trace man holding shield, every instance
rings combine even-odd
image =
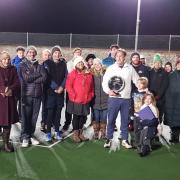
[[[108,105],[108,115],[107,132],[106,137],[107,139],[105,145],[104,143],[104,147],[109,148],[110,148],[112,142],[115,122],[119,112],[120,110],[121,118],[121,126],[120,128],[121,132],[120,136],[122,139],[122,146],[123,146],[128,149],[133,147],[129,144],[128,139],[128,118],[130,106],[130,100],[132,84],[131,83],[132,81],[135,85],[139,77],[139,76],[135,70],[130,64],[126,63],[126,59],[125,58],[127,54],[125,50],[123,49],[118,49],[117,53],[115,57],[116,62],[108,68],[103,78],[102,86],[105,93],[109,94]]]

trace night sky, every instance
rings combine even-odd
[[[137,4],[137,0],[0,0],[0,32],[32,32],[55,33],[64,34],[68,33],[85,34],[135,34]],[[141,13],[140,34],[154,34],[159,35],[180,34],[180,0],[141,0]]]

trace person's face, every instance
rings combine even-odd
[[[74,53],[74,58],[79,57],[77,56],[81,56],[81,52],[82,54],[81,50],[76,50]]]
[[[179,62],[176,66],[176,69],[179,70],[180,70],[180,64]]]
[[[35,50],[31,49],[27,52],[26,58],[27,56],[27,59],[33,61],[35,58],[36,54]]]
[[[81,60],[81,62],[77,63],[76,68],[80,70],[83,70],[84,68],[84,64]]]
[[[157,61],[155,62],[154,63],[154,68],[158,70],[158,68],[159,70],[162,66],[161,62]]]
[[[42,53],[42,60],[43,62],[51,58],[51,54],[49,52],[45,51],[43,52]]]
[[[171,72],[172,70],[171,66],[167,64],[165,67],[165,71],[167,72]]]
[[[9,66],[10,62],[10,59],[8,58],[3,58],[1,61],[2,65],[5,67]]]
[[[140,63],[140,59],[138,55],[134,55],[132,58],[132,64],[137,65],[141,64]]]
[[[143,65],[145,65],[146,61],[145,58],[141,58],[140,60]]]
[[[125,56],[123,52],[119,51],[118,51],[115,58],[117,63],[119,66],[123,66],[125,62]]]
[[[95,70],[97,71],[101,71],[102,67],[103,66],[99,63],[95,63],[94,66]]]
[[[112,57],[115,57],[118,49],[114,47],[110,50],[112,51],[110,52]]]
[[[145,88],[144,84],[140,81],[137,81],[137,88],[140,90],[146,89]]]
[[[148,97],[147,95],[144,101],[146,105],[151,105],[149,104],[153,103],[151,96],[149,95]]]
[[[17,50],[17,55],[21,60],[24,56],[24,51],[19,50],[18,52]]]
[[[93,60],[95,59],[91,58],[89,59],[88,60],[88,66],[90,66],[90,68],[93,64]]]
[[[52,56],[53,60],[57,61],[58,60],[59,60],[62,55],[60,51],[55,51]]]

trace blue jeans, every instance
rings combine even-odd
[[[121,136],[123,140],[127,140],[128,138],[128,120],[130,105],[130,99],[116,98],[109,97],[108,102],[108,114],[107,131],[107,139],[111,139],[113,138],[114,128],[117,116],[120,110],[121,118],[121,125],[120,127],[121,133],[120,137]]]
[[[100,110],[96,109],[93,109],[93,117],[94,119],[92,120],[99,122],[101,121],[102,122],[106,123],[107,121],[107,109]]]

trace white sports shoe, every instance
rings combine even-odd
[[[28,147],[29,145],[29,140],[25,139],[23,139],[22,144],[21,146],[24,147]]]
[[[104,145],[104,148],[110,148],[112,144],[112,140],[111,139],[107,139]]]
[[[127,149],[131,149],[132,147],[127,140],[122,140],[122,146],[123,146]]]
[[[39,145],[40,143],[38,140],[33,137],[31,137],[31,141],[32,145]]]

